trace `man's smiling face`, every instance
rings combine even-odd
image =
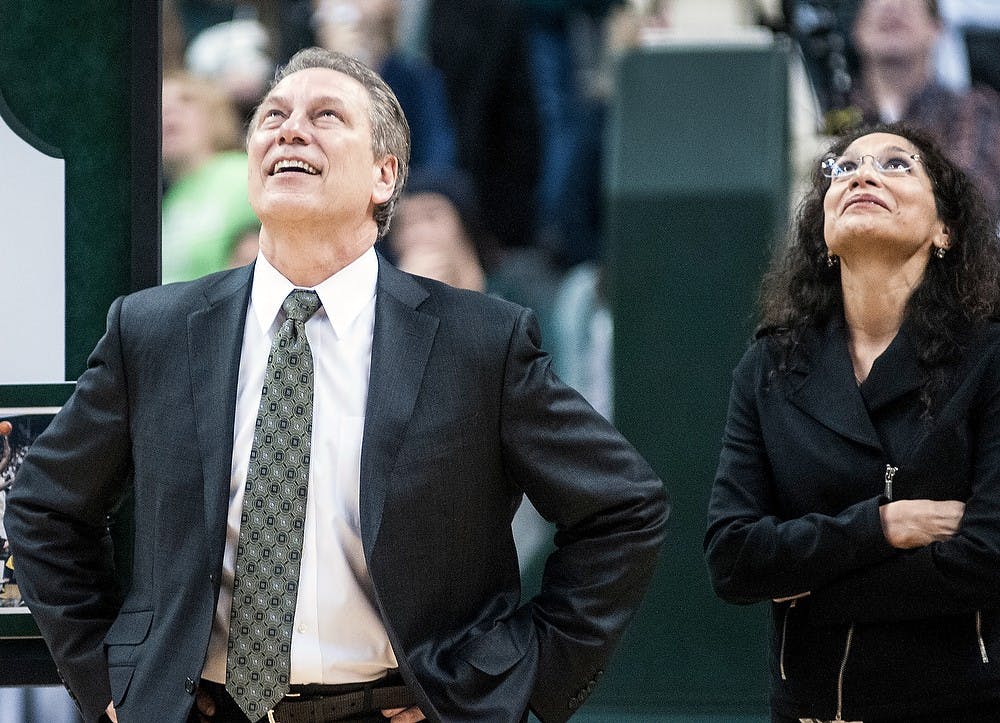
[[[324,221],[359,225],[371,220],[374,206],[386,200],[381,164],[373,157],[370,100],[364,85],[344,74],[327,68],[309,68],[286,76],[265,98],[254,117],[248,145],[249,165],[249,193],[252,206],[265,226],[270,220],[305,221]]]

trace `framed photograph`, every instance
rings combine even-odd
[[[7,494],[16,483],[15,476],[31,445],[48,425],[60,407],[0,407],[0,639],[39,637],[39,633],[21,597],[17,581],[16,558],[11,555],[8,538],[3,523]]]

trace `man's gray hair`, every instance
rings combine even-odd
[[[402,109],[394,93],[380,76],[363,63],[348,55],[315,47],[299,50],[285,65],[278,68],[265,96],[282,80],[295,72],[312,68],[323,68],[340,72],[359,82],[367,91],[370,102],[369,118],[372,131],[372,149],[376,160],[392,154],[398,161],[397,175],[392,196],[385,202],[375,207],[374,218],[378,226],[378,235],[381,239],[388,231],[395,207],[408,175],[410,151],[410,130]],[[248,142],[257,124],[260,109],[259,105],[253,114],[247,137]]]

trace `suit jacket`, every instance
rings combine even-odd
[[[873,366],[863,386],[856,385],[842,321],[806,333],[786,372],[780,370],[781,352],[771,336],[758,339],[735,370],[728,422],[709,509],[705,548],[714,588],[727,602],[748,603],[810,593],[796,600],[772,603],[772,705],[785,716],[834,719],[840,705],[844,720],[930,715],[987,700],[1000,700],[1000,324],[987,325],[967,340],[962,359],[944,368],[947,381],[929,420],[920,393],[924,378],[913,334],[907,324]],[[891,499],[963,500],[967,505],[958,535],[914,550],[896,550],[885,540],[878,508]]]
[[[529,704],[543,720],[564,721],[585,698],[636,607],[653,569],[667,510],[662,485],[650,468],[613,428],[552,374],[531,313],[509,303],[404,274],[380,259],[370,382],[361,459],[360,502],[363,545],[376,596],[401,672],[430,721],[520,721]],[[32,447],[11,493],[7,519],[22,589],[63,677],[89,722],[113,699],[121,721],[184,721],[192,704],[210,634],[224,550],[237,378],[252,266],[182,284],[153,288],[114,301],[106,329],[73,396]],[[559,528],[539,595],[522,605],[510,521],[523,492]],[[108,535],[108,517],[123,500],[132,507],[135,529],[130,588],[120,592]]]

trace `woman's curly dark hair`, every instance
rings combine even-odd
[[[923,279],[909,299],[905,315],[908,331],[914,335],[925,380],[921,393],[926,415],[931,416],[937,395],[942,392],[947,378],[947,367],[961,358],[963,344],[978,325],[997,316],[1000,311],[1000,244],[997,237],[996,222],[975,185],[927,133],[901,122],[861,128],[834,141],[827,155],[839,156],[854,140],[872,133],[887,133],[904,137],[916,146],[932,184],[938,214],[949,231],[950,246],[943,258],[931,257]],[[830,265],[824,234],[824,197],[831,182],[821,174],[817,163],[810,191],[802,202],[785,246],[778,252],[763,280],[760,297],[761,313],[758,336],[771,335],[783,350],[780,371],[786,370],[805,329],[821,327],[843,313],[843,303],[839,264]]]

